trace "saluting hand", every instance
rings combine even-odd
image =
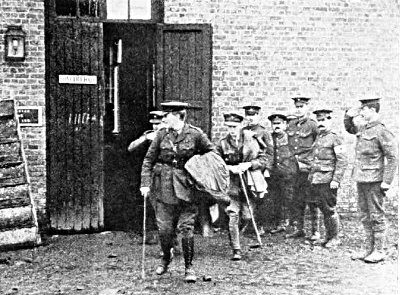
[[[147,198],[149,194],[150,190],[150,187],[141,187],[140,190],[141,193],[144,198]]]
[[[386,192],[388,189],[389,191],[390,185],[384,182],[382,182],[381,185],[381,190],[384,192]]]
[[[156,132],[152,132],[147,134],[146,135],[146,139],[149,140],[153,141],[156,135]]]

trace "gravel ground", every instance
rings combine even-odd
[[[187,284],[183,282],[184,267],[182,256],[176,256],[171,265],[170,272],[161,276],[154,275],[154,270],[158,263],[159,247],[156,245],[146,246],[146,280],[141,280],[141,261],[142,253],[141,238],[136,234],[124,232],[106,232],[94,234],[55,236],[49,237],[44,245],[33,249],[24,249],[0,253],[0,294],[35,294],[42,295],[65,294],[110,294],[251,294],[311,294],[315,295],[324,294],[362,295],[385,294],[390,295],[397,294],[397,278],[398,274],[397,247],[398,236],[397,219],[390,220],[387,250],[389,255],[385,262],[372,265],[350,260],[351,253],[360,249],[362,230],[355,219],[342,219],[342,244],[337,250],[328,250],[317,245],[312,245],[306,239],[289,240],[284,238],[284,234],[263,236],[264,246],[260,249],[251,249],[247,246],[254,243],[254,237],[249,234],[242,238],[244,249],[244,260],[237,262],[230,261],[231,252],[226,231],[220,231],[211,238],[196,237],[195,265],[199,279],[195,284]],[[202,281],[204,275],[211,276],[211,281]]]

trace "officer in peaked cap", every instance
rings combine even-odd
[[[245,118],[247,122],[247,126],[243,127],[241,131],[241,142],[244,142],[245,137],[249,137],[251,135],[256,139],[260,147],[263,151],[265,155],[263,160],[261,162],[262,164],[259,168],[263,171],[268,170],[268,171],[272,168],[273,158],[273,147],[271,135],[264,126],[260,125],[260,113],[261,107],[254,105],[247,105],[242,107],[245,111]],[[267,224],[268,221],[265,212],[266,208],[264,208],[266,204],[265,198],[257,198],[257,204],[255,210],[255,215],[257,220],[260,225],[260,234],[264,234],[265,232],[264,228]]]
[[[199,211],[197,217],[200,222],[202,230],[202,234],[204,237],[208,237],[212,234],[211,229],[211,219],[209,207],[211,206],[210,202],[204,201],[206,200],[201,200],[198,207]],[[195,107],[186,102],[174,101],[168,101],[160,104],[164,112],[171,113],[175,112],[179,112],[182,119],[184,114],[186,118],[186,110],[189,109],[195,108]]]
[[[338,214],[336,210],[337,198],[337,192],[348,162],[347,161],[346,150],[342,138],[332,130],[332,110],[328,109],[320,109],[313,112],[316,116],[319,133],[313,145],[309,159],[310,165],[309,181],[311,182],[312,194],[316,196],[318,206],[323,214],[325,229],[325,238],[323,245],[327,248],[335,247],[340,244],[340,240],[338,236],[340,223]]]
[[[272,214],[274,218],[274,227],[270,232],[273,234],[285,231],[290,224],[293,224],[293,215],[294,215],[292,203],[294,191],[294,183],[299,169],[297,161],[293,151],[288,142],[288,136],[286,132],[287,126],[287,116],[280,113],[274,113],[267,118],[271,121],[272,129],[272,136],[274,152],[274,160],[269,181],[269,186],[274,209]]]
[[[205,133],[198,128],[186,123],[186,111],[190,106],[184,102],[161,102],[162,111],[166,112],[163,121],[167,126],[156,133],[156,137],[152,142],[144,159],[142,167],[140,190],[144,198],[148,197],[152,183],[156,198],[156,216],[163,256],[160,264],[156,269],[156,274],[161,275],[167,272],[172,259],[171,250],[175,235],[176,225],[182,237],[182,246],[185,268],[185,282],[195,282],[197,278],[192,264],[194,253],[194,225],[198,210],[192,187],[186,185],[190,176],[184,168],[187,161],[196,154],[204,154],[211,151],[217,151]]]
[[[366,98],[360,100],[361,104],[361,108],[347,110],[345,114],[344,121],[345,129],[352,134],[357,134],[356,143],[356,155],[353,170],[353,178],[357,182],[358,199],[358,203],[361,213],[361,219],[366,235],[366,251],[353,256],[352,259],[361,259],[369,263],[376,263],[385,259],[386,221],[384,206],[384,197],[394,178],[397,167],[398,159],[398,147],[394,135],[381,122],[379,117],[380,103],[380,98]],[[360,128],[354,123],[354,119],[358,114],[366,123]]]
[[[286,236],[289,238],[305,237],[304,224],[304,216],[307,204],[310,207],[312,231],[310,236],[311,240],[318,240],[320,236],[319,231],[319,226],[318,209],[316,205],[316,201],[311,194],[311,185],[308,180],[309,166],[306,160],[310,153],[312,145],[317,135],[318,131],[316,122],[309,117],[309,104],[310,98],[306,97],[292,97],[296,109],[295,114],[298,118],[293,120],[288,124],[287,132],[290,146],[293,150],[298,161],[300,170],[296,177],[295,191],[293,200],[294,212],[296,212],[294,217],[294,231]]]
[[[244,118],[242,116],[235,113],[224,114],[224,123],[228,128],[228,134],[217,143],[217,150],[227,165],[230,172],[230,179],[229,194],[231,201],[228,207],[224,208],[229,218],[229,237],[232,250],[232,260],[241,260],[242,256],[241,250],[239,225],[241,217],[247,224],[251,219],[250,211],[242,189],[239,173],[242,173],[248,169],[262,167],[265,160],[265,154],[262,149],[258,148],[255,157],[249,162],[244,162],[243,148],[244,148],[240,140],[241,124]],[[252,208],[254,207],[254,198],[250,196],[249,201]]]

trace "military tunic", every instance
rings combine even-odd
[[[229,217],[229,227],[231,247],[235,250],[240,250],[239,229],[240,213],[244,219],[249,219],[251,218],[249,209],[245,198],[243,192],[239,176],[240,175],[230,172],[230,185],[228,193],[231,199],[231,202],[225,210]],[[231,135],[228,134],[227,136],[219,141],[217,145],[217,151],[224,160],[227,165],[237,165],[243,162],[243,144],[234,140]],[[250,169],[265,169],[266,157],[264,152],[261,148],[256,158],[251,161],[252,165]],[[254,208],[254,198],[249,194],[251,207]]]
[[[398,147],[394,135],[379,121],[370,122],[359,130],[357,128],[353,122],[353,118],[346,114],[344,120],[345,129],[350,133],[356,135],[356,153],[352,176],[357,183],[358,197],[358,202],[361,212],[361,221],[367,228],[371,228],[375,232],[381,232],[385,231],[386,227],[384,204],[384,192],[382,192],[380,186],[382,182],[390,184],[393,180],[397,167],[398,157]]]
[[[337,189],[331,189],[329,184],[333,181],[340,183],[343,177],[347,164],[347,159],[345,147],[344,147],[342,138],[333,132],[332,131],[319,133],[313,145],[309,159],[311,170],[310,169],[309,179],[312,185],[312,194],[316,196],[318,201],[318,205],[325,218],[329,218],[335,214],[337,201]]]
[[[153,177],[153,187],[157,200],[157,207],[156,214],[160,235],[173,235],[177,224],[178,229],[184,236],[189,237],[193,236],[194,221],[197,214],[197,205],[193,202],[195,201],[192,188],[189,182],[190,176],[184,168],[186,161],[194,155],[216,150],[214,146],[203,132],[199,128],[185,124],[180,134],[174,134],[174,131],[164,128],[158,131],[155,138],[151,144],[145,157],[142,167],[142,172],[141,187],[150,187]]]
[[[272,133],[272,137],[274,149],[274,159],[269,180],[269,189],[273,203],[272,217],[275,224],[277,227],[281,223],[286,223],[294,213],[292,204],[295,185],[296,176],[299,170],[298,163],[295,157],[292,147],[290,147],[287,133],[280,134]]]

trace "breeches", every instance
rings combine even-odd
[[[160,235],[167,236],[174,236],[176,228],[183,238],[188,238],[193,237],[194,227],[196,217],[198,213],[198,208],[196,204],[190,203],[180,200],[178,204],[168,204],[157,201],[156,206],[157,206],[156,215],[157,223],[159,230]]]

